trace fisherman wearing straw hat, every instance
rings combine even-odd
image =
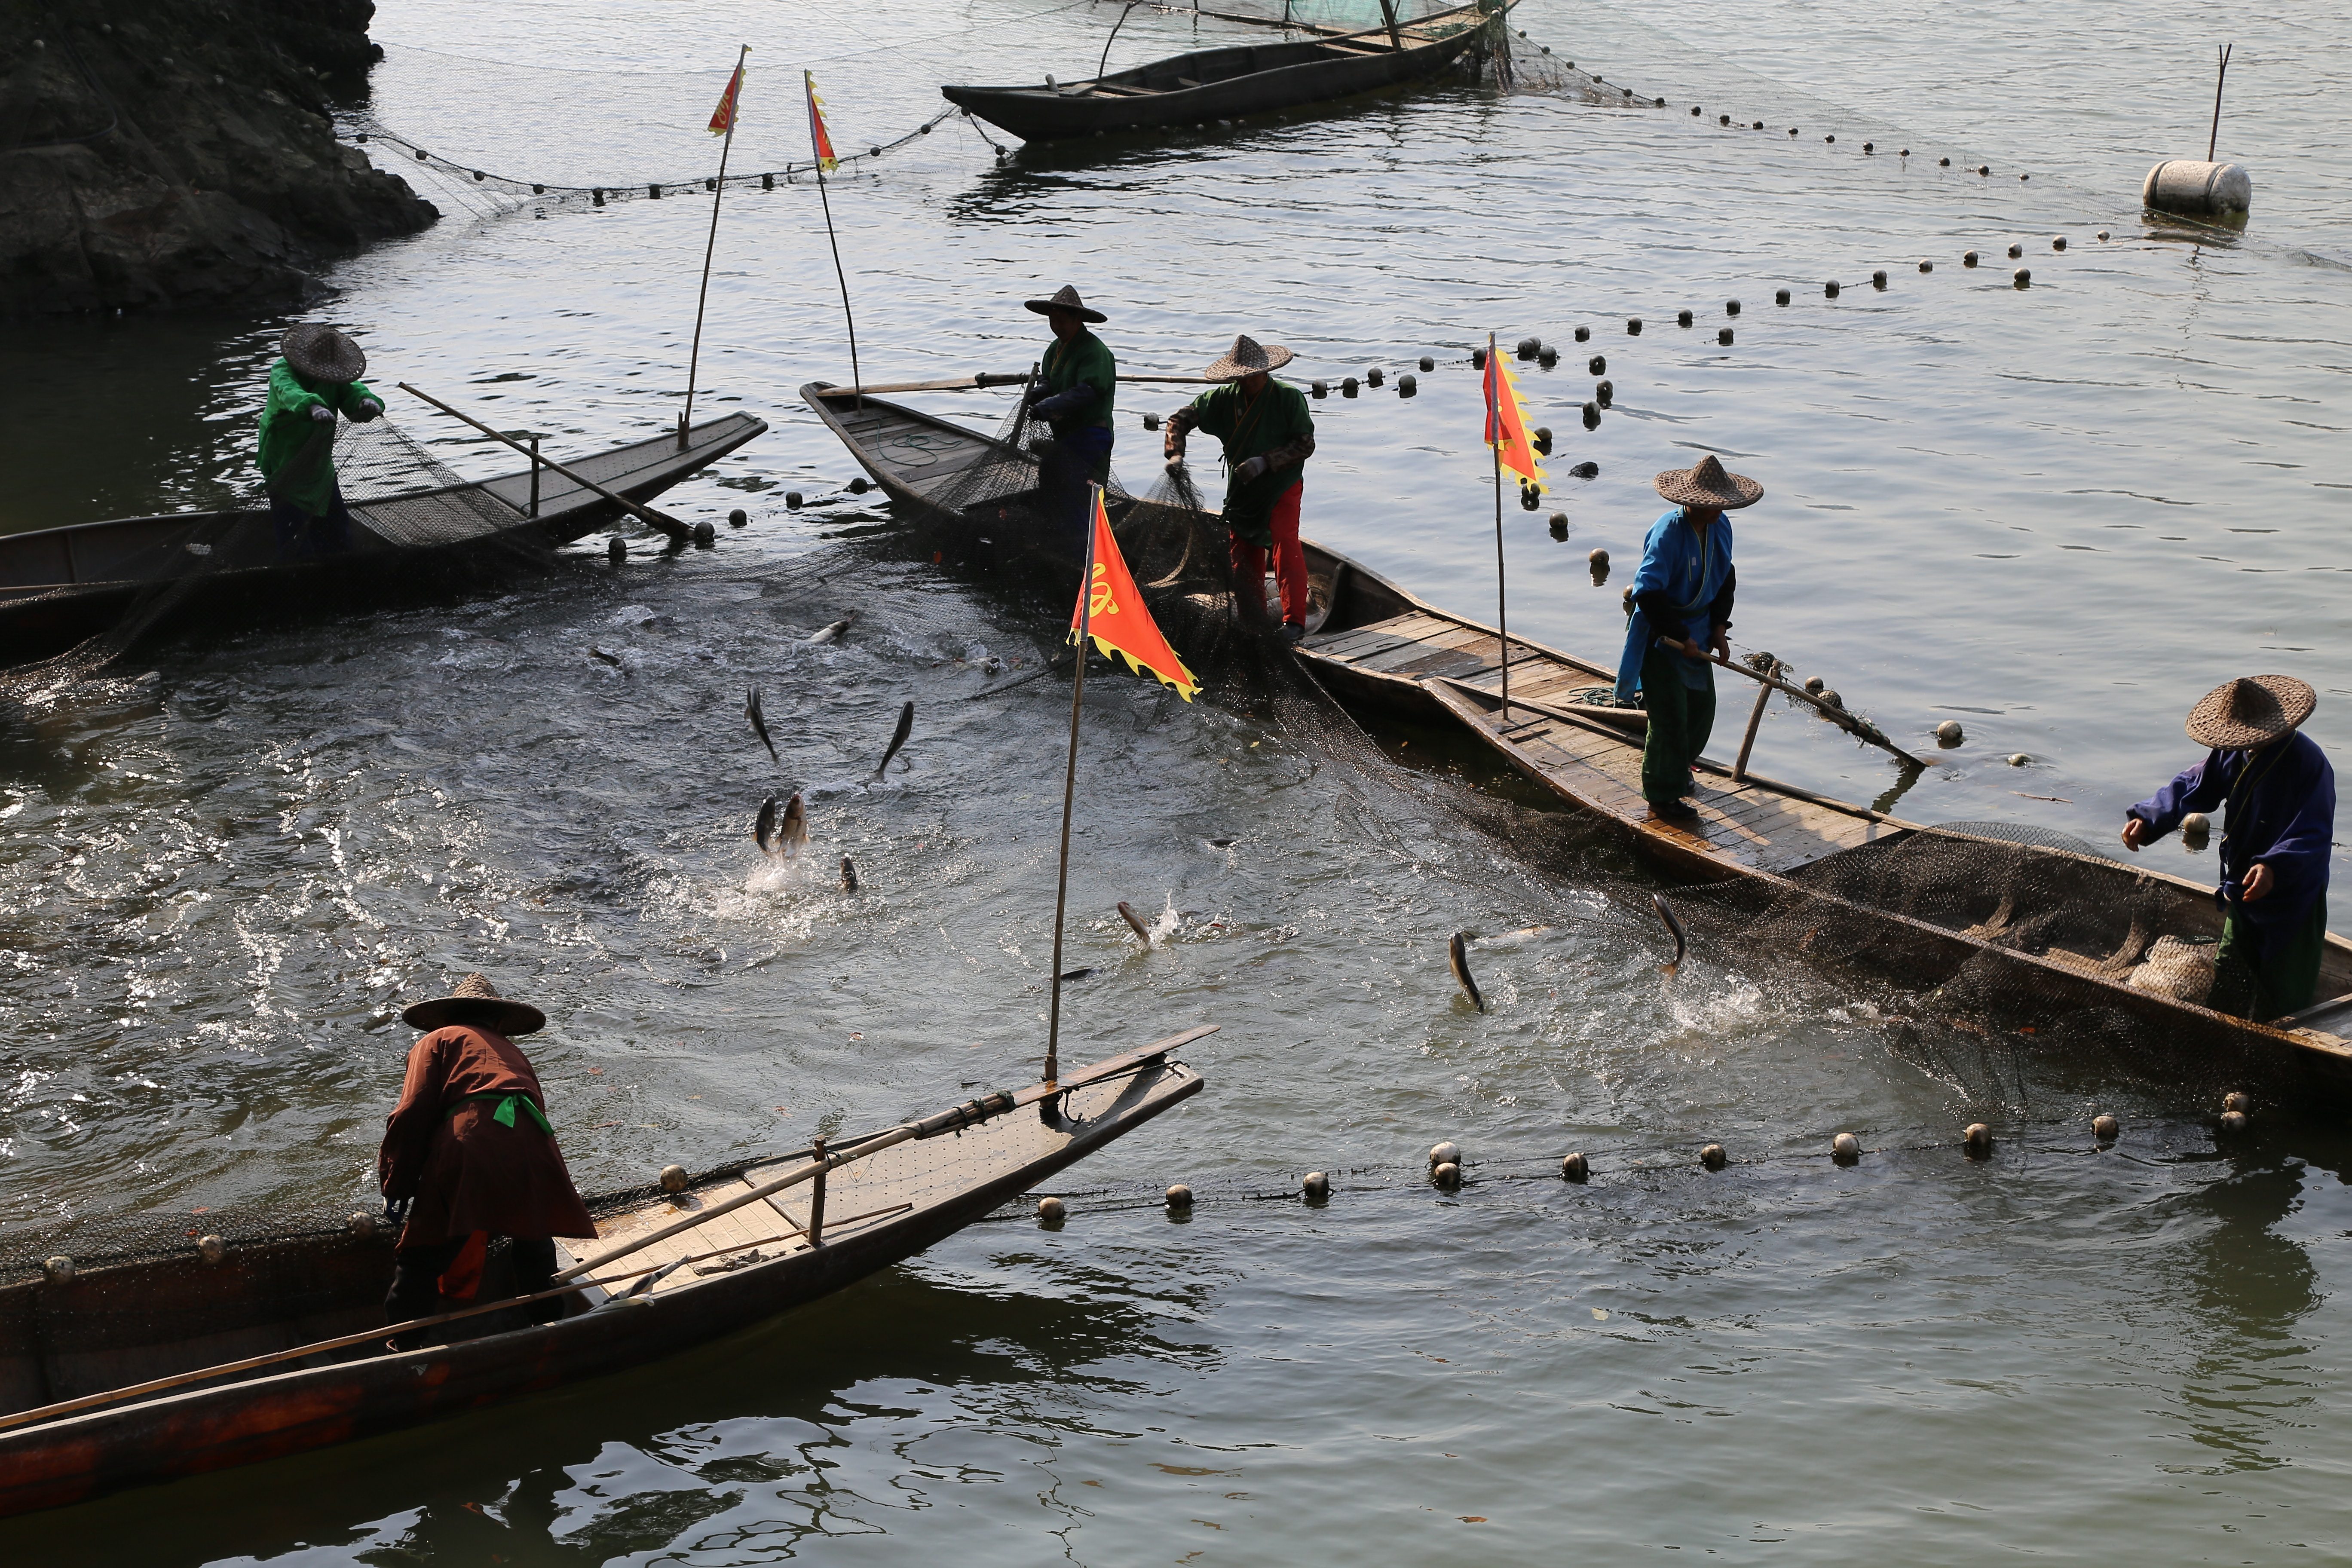
[[[552,1237],[593,1237],[596,1233],[555,1143],[536,1071],[510,1037],[536,1032],[546,1023],[539,1008],[502,997],[481,973],[469,973],[446,996],[415,1003],[401,1015],[410,1026],[428,1031],[409,1051],[401,1099],[389,1118],[379,1156],[379,1183],[390,1213],[405,1217],[396,1243],[394,1278],[385,1303],[390,1321],[402,1321],[466,1306],[479,1290],[489,1237],[510,1237],[513,1295],[546,1289],[556,1266]]]
[[[1632,707],[1637,689],[1647,717],[1641,788],[1654,816],[1687,824],[1699,815],[1687,798],[1696,788],[1691,768],[1711,732],[1717,699],[1707,654],[1728,660],[1727,633],[1736,586],[1732,531],[1724,512],[1754,504],[1764,493],[1758,481],[1728,472],[1712,453],[1689,469],[1661,471],[1654,482],[1660,496],[1677,504],[1653,523],[1635,579],[1627,595],[1630,618],[1616,682],[1619,705]],[[1663,646],[1669,639],[1687,646],[1697,658]]]
[[[1220,384],[1167,418],[1163,452],[1172,463],[1183,460],[1186,434],[1194,427],[1221,440],[1230,476],[1223,512],[1231,535],[1231,554],[1243,615],[1253,623],[1263,617],[1267,556],[1270,552],[1284,608],[1281,637],[1293,645],[1304,638],[1308,610],[1308,581],[1299,534],[1304,463],[1315,451],[1314,427],[1305,395],[1294,385],[1275,382],[1270,374],[1294,358],[1286,346],[1263,345],[1245,335],[1237,337],[1230,352],[1205,368],[1206,378]]]
[[[2312,1005],[2326,937],[2325,896],[2329,877],[2335,798],[2332,768],[2318,745],[2299,730],[2317,705],[2313,687],[2290,676],[2261,675],[2230,680],[2200,700],[2187,719],[2187,733],[2210,752],[2151,797],[2130,807],[2121,839],[2134,852],[2176,828],[2187,814],[2229,805],[2221,847],[2217,902],[2225,913],[2210,1007],[2258,1020],[2275,1019]]]
[[[1065,285],[1049,298],[1025,300],[1025,309],[1047,316],[1055,339],[1043,356],[1039,374],[1027,394],[1029,413],[1048,421],[1054,439],[1041,453],[1040,485],[1055,525],[1073,546],[1084,539],[1088,486],[1108,481],[1112,443],[1117,362],[1106,343],[1087,329],[1107,320],[1103,312],[1086,306],[1073,285]]]
[[[331,455],[339,414],[361,423],[382,415],[383,402],[359,379],[366,370],[366,355],[348,335],[322,323],[299,323],[287,330],[280,342],[281,356],[271,368],[268,400],[260,420],[257,462],[267,488],[281,559],[300,559],[348,548],[351,519],[338,483]]]

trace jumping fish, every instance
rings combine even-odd
[[[1095,970],[1090,966],[1073,969],[1064,973],[1059,976],[1060,980],[1066,983],[1084,979],[1093,973]]]
[[[630,674],[620,657],[591,645],[589,651],[593,658],[621,670],[625,675]]]
[[[779,802],[772,793],[763,800],[756,819],[754,834],[755,841],[763,855],[772,855],[772,844],[775,837],[779,812]]]
[[[1653,893],[1654,907],[1675,942],[1675,953],[1672,961],[1660,966],[1663,973],[1670,977],[1675,975],[1686,953],[1687,942],[1685,931],[1674,909],[1661,894]]]
[[[843,890],[853,893],[858,890],[859,883],[857,872],[850,857],[843,856],[841,862],[841,886]]]
[[[892,738],[883,757],[874,772],[873,778],[877,781],[882,778],[889,763],[909,737],[915,718],[915,704],[911,700],[904,704]]]
[[[1458,931],[1452,937],[1449,946],[1449,962],[1454,977],[1465,995],[1482,1015],[1486,1009],[1483,997],[1471,973],[1467,963],[1465,933]]]
[[[1127,901],[1121,900],[1117,904],[1118,911],[1133,931],[1146,949],[1150,949],[1152,945],[1150,929]]]
[[[797,858],[808,841],[808,829],[803,797],[796,791],[779,810],[777,798],[772,795],[763,801],[755,826],[755,840],[763,854],[773,859],[787,861]]]
[[[849,630],[857,617],[857,611],[852,610],[840,619],[826,626],[812,635],[808,640],[814,644],[828,644],[834,642]]]
[[[765,724],[761,692],[757,687],[747,689],[745,713],[756,736],[771,753],[772,761],[781,761]]]

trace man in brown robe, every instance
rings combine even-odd
[[[546,1018],[538,1008],[501,997],[479,973],[462,979],[450,995],[415,1004],[402,1014],[410,1026],[427,1030],[409,1052],[401,1099],[389,1118],[379,1156],[379,1184],[390,1207],[406,1214],[396,1245],[394,1278],[385,1303],[390,1321],[399,1322],[468,1306],[478,1289],[488,1242],[494,1235],[509,1237],[518,1295],[548,1289],[555,1266],[554,1237],[593,1237],[596,1230],[568,1173],[545,1114],[544,1095],[530,1061],[509,1037],[543,1028]],[[560,1314],[561,1302],[541,1303],[543,1321]]]

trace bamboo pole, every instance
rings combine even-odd
[[[1759,687],[1730,776],[1735,783],[1745,780],[1747,764],[1771,693],[1769,686]]]
[[[809,102],[813,154],[828,237],[843,301],[853,369],[853,384],[862,384],[852,310],[845,278],[838,249],[837,237],[830,213],[829,197],[825,182],[824,151],[816,140],[816,111],[812,72],[804,71],[804,85]],[[862,411],[862,395],[856,395],[854,406]]]
[[[1660,637],[1660,644],[1687,658],[1701,659],[1742,673],[1771,689],[1813,707],[1848,732],[1887,752],[1911,767],[1925,768],[1927,764],[1886,738],[1876,727],[1839,707],[1826,703],[1817,696],[1737,661],[1717,658],[1713,652],[1672,637]]]
[[[696,389],[699,341],[704,322],[709,280],[713,261],[720,206],[724,195],[727,167],[736,125],[740,117],[741,79],[750,47],[743,44],[729,88],[729,117],[714,195],[714,204],[702,274],[689,363],[688,384],[685,410],[680,427],[679,446],[687,445]]]
[[[633,500],[582,475],[556,460],[534,454],[531,448],[404,381],[395,384],[404,391],[470,426],[613,504],[673,539],[684,542],[691,537],[692,531],[681,521]]]
[[[1058,1041],[1067,876],[1083,689],[1090,631],[1095,538],[1094,513],[1101,504],[1101,487],[1090,484],[1086,548],[1082,563],[1076,659],[1062,819],[1052,960],[1048,1046],[1044,1078],[1049,1085],[1058,1078]]]

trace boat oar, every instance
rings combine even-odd
[[[404,382],[398,387],[470,426],[613,504],[675,541],[683,542],[692,539],[693,530],[678,520],[643,505],[586,478],[563,464],[534,453],[523,444]]]
[[[1685,641],[1661,637],[1659,644],[1687,658],[1697,658],[1738,671],[1771,689],[1811,706],[1848,732],[1891,753],[1907,766],[1924,769],[1927,764],[1891,742],[1876,726],[1807,691],[1739,662],[1719,658]]]

